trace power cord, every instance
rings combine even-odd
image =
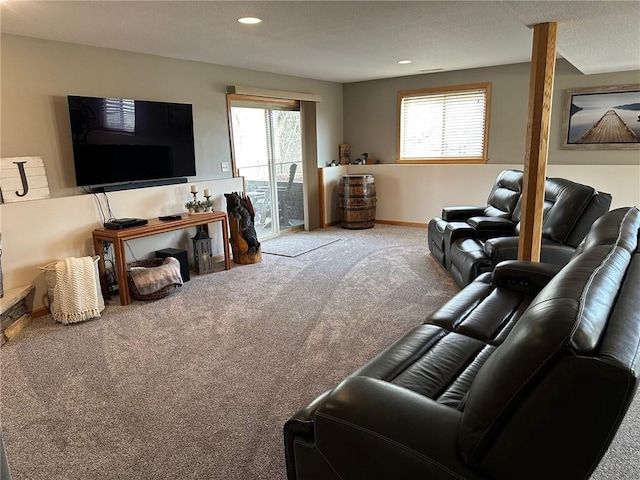
[[[108,287],[112,294],[115,293],[117,282],[114,262],[111,253],[111,242],[102,241],[102,250],[105,266]],[[102,206],[100,199],[96,193],[87,191],[86,193],[93,193],[104,223],[111,221],[115,218],[111,209],[108,196],[106,192],[102,192],[103,194],[107,209],[108,217],[108,221]],[[128,242],[124,242],[133,258],[137,262],[138,260],[131,247]]]
[[[115,294],[117,289],[116,290],[117,281],[116,277],[115,266],[111,252],[111,243],[103,240],[102,245],[102,255],[104,260],[105,266],[107,287],[111,293],[111,294]]]
[[[124,242],[128,249],[131,255],[137,263],[139,261],[135,255],[131,247],[127,241]]]
[[[102,217],[103,223],[102,221],[103,224],[106,223],[105,215],[99,198],[95,192],[90,192],[92,193],[99,208]]]
[[[112,221],[115,217],[111,209],[107,193],[102,191],[104,197],[108,216],[106,215],[99,197],[98,197],[97,193],[88,189],[82,189],[87,193],[92,193],[98,206],[102,218],[103,224],[108,221]]]
[[[105,192],[103,192],[103,193],[106,203],[109,215],[109,219],[110,221],[116,218],[113,214],[113,213],[111,209],[107,193]]]

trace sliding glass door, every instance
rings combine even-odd
[[[301,137],[301,122],[299,102],[287,101],[262,101],[254,99],[239,99],[234,97],[230,101],[230,111],[235,167],[238,175],[245,178],[246,193],[250,198],[254,207],[256,231],[260,240],[277,234],[282,230],[304,225],[302,144]]]

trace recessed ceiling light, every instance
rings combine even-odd
[[[401,64],[408,64],[412,63],[412,60],[400,60],[396,63]]]
[[[255,17],[243,17],[238,19],[238,22],[244,24],[250,24],[248,25],[258,24],[262,22],[262,19]]]

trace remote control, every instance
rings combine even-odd
[[[181,215],[169,215],[165,216],[161,216],[157,218],[162,221],[178,220],[182,219],[182,217]]]

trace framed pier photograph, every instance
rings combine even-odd
[[[600,149],[640,149],[640,84],[619,86],[575,89],[569,89],[565,91],[565,103],[563,115],[563,141],[562,148],[591,150]]]

